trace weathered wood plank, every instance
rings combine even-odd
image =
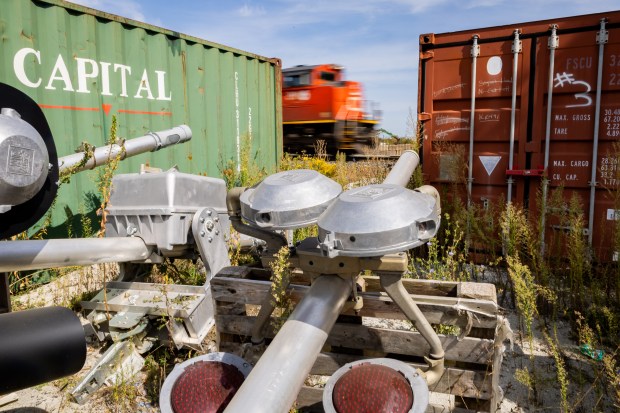
[[[498,316],[498,326],[495,332],[493,362],[491,367],[493,373],[491,376],[491,380],[492,388],[496,390],[490,401],[490,411],[495,411],[498,409],[501,402],[501,397],[502,393],[500,390],[500,374],[503,358],[505,348],[504,343],[507,339],[511,339],[512,331],[507,319],[502,316]]]
[[[487,283],[461,282],[457,286],[457,297],[478,299],[489,300],[497,304],[497,297],[495,285]]]
[[[471,327],[495,329],[496,323],[497,305],[489,300],[480,300],[463,298],[411,295],[431,324],[439,324],[454,325],[465,327],[471,321]],[[230,279],[232,278],[219,277],[211,280],[212,298],[217,302],[237,302],[246,304],[259,305],[267,298],[271,283],[267,281]],[[364,299],[364,305],[360,312],[355,315],[391,319],[407,319],[402,312],[385,293],[373,292],[367,292],[358,294]],[[306,293],[309,287],[296,285],[291,285],[288,291],[295,305]],[[354,315],[353,310],[349,310],[345,314]]]
[[[403,278],[403,284],[407,291],[411,294],[435,296],[449,296],[456,297],[456,288],[459,283],[458,282],[446,281],[428,280]],[[364,280],[366,281],[366,291],[371,292],[383,291],[380,284],[380,277],[376,276],[364,276]]]
[[[339,346],[356,349],[369,349],[398,354],[421,357],[427,355],[430,348],[427,342],[419,333],[412,331],[404,331],[383,329],[357,325],[336,323],[327,340],[327,344],[334,346]],[[450,360],[471,363],[487,364],[492,362],[493,350],[493,340],[470,338],[466,337],[459,342],[455,336],[439,336],[446,355],[446,360]],[[219,314],[214,317],[220,333],[234,334],[244,336],[250,336],[255,317],[232,316]],[[271,338],[274,336],[272,326],[266,326],[266,336]]]
[[[454,394],[458,396],[484,399],[488,399],[492,397],[491,384],[491,379],[485,373],[485,366],[481,366],[482,370],[466,370],[448,367],[439,382],[431,386],[430,390],[434,392]],[[363,357],[350,355],[331,353],[322,353],[317,358],[309,374],[330,376],[339,368],[346,364],[354,361],[372,357]],[[413,367],[425,369],[427,365],[419,363],[407,363]]]
[[[403,278],[403,284],[410,294],[423,295],[486,299],[496,302],[496,293],[494,284],[485,283],[446,281]],[[268,281],[270,272],[265,269],[245,267],[234,267],[230,266],[223,269],[214,277],[219,278],[237,278]],[[381,292],[380,277],[376,276],[364,276],[367,292]],[[309,281],[309,276],[299,271],[292,271],[292,283],[298,282],[302,285],[306,285]]]

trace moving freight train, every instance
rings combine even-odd
[[[374,129],[378,122],[379,111],[374,107],[366,109],[368,102],[363,100],[362,87],[359,82],[344,80],[344,67],[332,64],[325,64],[313,66],[298,66],[283,70],[283,119],[284,151],[291,153],[313,153],[316,141],[325,140],[327,152],[334,155],[337,151],[348,153],[360,153],[365,146],[371,146],[374,135]]]

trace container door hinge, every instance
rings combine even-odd
[[[420,52],[419,56],[420,60],[426,60],[430,59],[434,57],[434,52],[432,51],[427,51],[425,52]]]
[[[426,112],[421,112],[423,113],[418,113],[418,121],[423,122],[431,120],[431,114]]]

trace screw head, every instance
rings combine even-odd
[[[201,237],[203,237],[207,234],[206,233],[203,229],[202,231],[199,232],[201,233],[199,233]]]

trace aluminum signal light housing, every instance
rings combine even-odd
[[[349,190],[343,193],[336,200],[321,216],[318,221],[320,247],[323,255],[331,257],[338,256],[366,257],[383,255],[407,250],[421,245],[436,235],[440,222],[440,210],[437,197],[429,194],[410,190],[396,184],[375,184]]]
[[[242,217],[252,225],[269,230],[285,230],[305,227],[316,223],[317,219],[342,191],[342,187],[337,183],[316,171],[303,169],[280,172],[269,176],[255,187],[247,190],[240,197]]]
[[[211,353],[190,359],[176,366],[164,382],[160,392],[160,406],[162,413],[179,413],[200,411],[206,413],[222,412],[228,404],[251,370],[251,365],[240,357],[229,353]]]
[[[360,360],[347,364],[339,369],[331,376],[326,385],[323,394],[323,406],[326,413],[347,413],[351,412],[360,413],[388,412],[401,413],[421,413],[425,412],[429,402],[429,390],[425,380],[420,373],[406,363],[392,359],[381,358],[377,359]]]

